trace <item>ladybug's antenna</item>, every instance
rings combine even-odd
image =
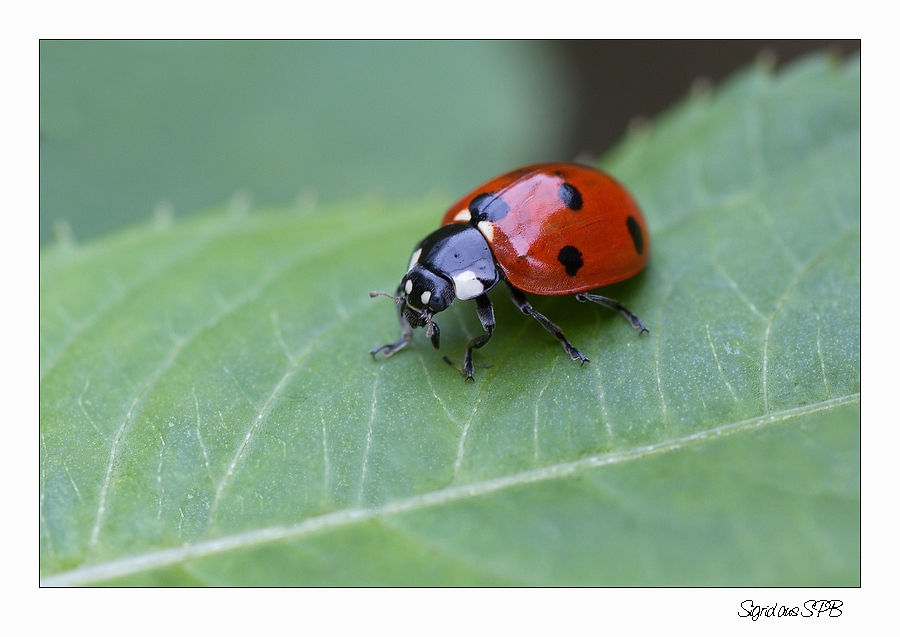
[[[404,302],[406,299],[403,297],[398,297],[385,292],[377,291],[373,291],[369,293],[370,298],[374,298],[378,296],[382,296],[387,297],[397,302]]]

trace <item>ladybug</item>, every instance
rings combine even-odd
[[[487,292],[503,279],[518,310],[532,317],[559,340],[570,358],[583,364],[589,360],[567,340],[561,329],[532,307],[525,295],[574,295],[579,302],[591,301],[620,312],[639,333],[648,331],[638,317],[616,300],[586,292],[592,289],[624,280],[642,271],[648,260],[650,247],[646,224],[638,206],[624,187],[607,174],[587,166],[562,163],[544,163],[522,167],[492,179],[455,203],[444,215],[441,227],[417,244],[395,295],[373,291],[370,296],[386,296],[396,301],[402,333],[400,340],[370,350],[373,358],[380,352],[389,357],[407,345],[415,328],[424,327],[435,349],[439,348],[440,330],[432,318],[456,300],[475,300],[477,314],[486,333],[472,339],[467,343],[462,372],[467,380],[474,377],[473,351],[490,342],[495,326],[494,311]]]

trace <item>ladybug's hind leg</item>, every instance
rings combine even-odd
[[[470,340],[467,345],[462,373],[464,374],[467,380],[474,380],[473,374],[474,370],[473,355],[473,350],[482,347],[491,339],[493,331],[495,327],[495,319],[492,304],[486,293],[475,298],[476,304],[476,311],[482,326],[487,333],[476,337]],[[445,361],[452,365],[452,363],[447,357],[443,357]]]
[[[583,302],[590,301],[614,310],[623,315],[629,322],[633,328],[640,330],[639,335],[648,331],[639,318],[618,301],[603,296],[585,293],[579,293],[574,296],[578,301]]]
[[[534,318],[548,331],[560,340],[563,347],[573,360],[579,361],[583,364],[590,361],[583,354],[568,341],[561,329],[533,308],[522,291],[507,282],[512,300],[521,312]]]

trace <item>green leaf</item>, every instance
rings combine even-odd
[[[399,336],[392,302],[368,297],[369,290],[395,288],[414,242],[435,226],[447,201],[380,204],[353,202],[306,215],[286,210],[210,212],[176,224],[136,227],[81,246],[58,245],[41,254],[41,572],[43,584],[573,585],[858,585],[860,580],[860,209],[860,62],[814,57],[775,75],[765,68],[751,68],[711,95],[693,97],[623,144],[604,166],[630,187],[646,213],[653,240],[651,264],[644,274],[608,290],[643,318],[651,333],[640,337],[616,314],[566,298],[532,299],[593,362],[582,367],[569,360],[554,338],[496,293],[497,335],[476,357],[476,383],[465,383],[418,332],[410,347],[388,360],[370,358],[368,350]],[[480,329],[470,303],[458,303],[441,315],[442,349],[456,357]]]

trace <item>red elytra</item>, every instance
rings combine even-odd
[[[640,272],[648,262],[650,246],[646,223],[638,206],[627,190],[612,177],[596,169],[576,164],[543,163],[523,167],[496,177],[480,186],[451,206],[443,217],[442,224],[470,223],[466,217],[471,201],[480,195],[490,193],[507,203],[509,210],[502,218],[490,220],[493,232],[485,233],[497,263],[510,283],[523,291],[541,295],[562,295],[578,293],[625,280]],[[575,209],[566,204],[559,191],[573,187]],[[560,256],[566,248],[571,256],[568,269],[561,261]]]

